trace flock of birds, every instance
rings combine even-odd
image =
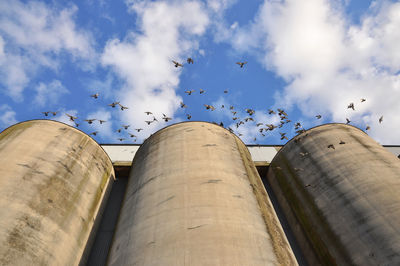
[[[266,114],[279,116],[279,123],[271,124],[265,124],[255,120],[254,115],[256,111],[250,108],[246,108],[242,111],[240,110],[236,110],[234,106],[215,106],[208,104],[204,104],[205,109],[211,111],[215,111],[217,108],[229,110],[232,116],[232,121],[230,125],[225,127],[231,132],[241,137],[243,136],[238,130],[247,123],[253,123],[258,128],[259,136],[261,137],[265,137],[267,132],[279,129],[292,122],[289,118],[288,114],[283,109],[279,108],[275,110],[268,109]],[[81,123],[85,122],[90,125],[97,122],[102,125],[108,121],[95,118],[80,119],[73,115],[67,113],[65,114],[76,127],[79,127]],[[144,128],[134,128],[129,125],[120,125],[122,126],[115,131],[118,133],[127,132],[127,136],[132,139],[133,143],[137,141],[136,132],[140,132]],[[150,118],[144,121],[148,125],[159,121],[151,111],[145,111],[144,113]],[[122,111],[130,108],[123,105],[118,100],[109,104],[110,108],[118,108]],[[300,122],[293,122],[294,129],[297,135],[306,131],[305,130]],[[42,112],[45,117],[49,117],[51,115],[56,116],[58,111],[47,111]],[[158,118],[166,122],[167,122],[173,119],[165,114]],[[288,140],[287,133],[285,132],[279,132],[281,140]],[[183,67],[183,64],[172,59],[173,66],[177,67]],[[188,95],[186,96],[194,95],[195,90],[187,90],[183,92]],[[241,69],[248,63],[246,62],[235,62]],[[99,99],[100,93],[96,93],[89,96],[94,99]],[[347,107],[349,109],[355,110],[355,105],[352,101]],[[194,60],[191,57],[187,58],[187,64],[194,64]],[[211,122],[225,128],[224,122]],[[127,140],[127,137],[120,137],[116,139],[121,142]],[[187,106],[184,102],[180,102],[180,108],[187,108]],[[185,113],[187,119],[189,120],[193,117],[189,113]],[[91,135],[95,136],[100,132],[96,131],[88,133]],[[327,148],[335,149],[334,144],[329,144]],[[318,114],[314,116],[317,119],[321,119],[322,115]],[[200,89],[198,94],[203,94],[207,91]],[[351,122],[349,118],[346,118],[346,124],[350,124]],[[383,115],[378,119],[380,124],[383,120]],[[367,99],[363,98],[359,100],[362,104]],[[241,118],[239,117],[241,113],[245,113],[245,117]],[[370,130],[370,126],[366,125],[365,131]],[[252,141],[257,142],[257,137],[254,137]],[[223,93],[227,94],[229,90],[224,90]],[[131,132],[127,130],[132,129]]]

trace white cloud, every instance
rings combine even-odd
[[[386,1],[374,2],[369,11],[362,19],[361,25],[351,25],[343,9],[336,1],[320,0],[298,1],[294,0],[280,1],[266,0],[252,23],[237,29],[231,44],[238,50],[255,53],[267,69],[273,71],[286,80],[288,85],[282,92],[276,94],[276,106],[291,107],[294,103],[310,118],[319,113],[337,122],[345,122],[346,116],[363,128],[367,122],[371,127],[371,135],[382,143],[400,143],[400,135],[392,133],[400,130],[400,119],[394,115],[400,113],[400,76],[398,72],[400,65],[400,51],[397,47],[400,39],[400,4]],[[356,112],[346,108],[351,101],[356,104]],[[387,119],[380,125],[377,120],[382,114]],[[360,104],[360,98],[367,98],[366,102]]]
[[[138,32],[130,32],[124,40],[114,39],[107,43],[102,56],[102,62],[104,66],[109,66],[115,71],[116,75],[124,81],[124,86],[116,95],[117,100],[130,108],[120,112],[121,120],[136,128],[144,128],[145,130],[139,133],[142,138],[165,125],[161,119],[162,113],[172,118],[182,100],[180,96],[176,95],[175,90],[179,84],[179,79],[182,69],[174,67],[172,60],[183,62],[187,56],[191,56],[199,49],[198,38],[204,33],[209,22],[208,16],[202,3],[197,1],[146,2],[140,1],[128,1],[129,7],[138,17]],[[159,121],[148,126],[144,121],[149,119],[144,111],[152,111]],[[189,64],[183,67],[190,68]]]
[[[44,3],[35,1],[24,3],[17,1],[6,2],[2,1],[0,4],[0,12],[2,16],[0,20],[0,27],[2,54],[0,58],[0,81],[5,88],[5,93],[12,97],[16,101],[22,101],[22,92],[32,78],[41,67],[50,68],[56,70],[59,66],[59,55],[64,52],[68,52],[75,59],[84,59],[86,63],[81,64],[83,68],[88,68],[90,63],[87,63],[94,58],[94,53],[92,39],[89,33],[81,30],[77,29],[73,18],[78,8],[74,6],[60,10],[49,6]]]
[[[34,103],[41,107],[48,105],[52,106],[58,103],[59,99],[64,94],[66,94],[70,92],[63,86],[59,80],[53,80],[53,81],[47,84],[43,83],[39,83],[39,85],[35,88],[36,94],[35,98],[34,99]]]
[[[5,128],[10,126],[18,122],[16,119],[16,112],[12,110],[13,109],[9,106],[5,104],[1,105],[0,106],[0,127]]]

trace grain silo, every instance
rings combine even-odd
[[[128,185],[108,261],[110,265],[297,265],[296,261],[246,147],[237,137],[223,128],[213,124],[201,122],[187,122],[170,126],[159,131],[146,140],[135,155]]]
[[[272,161],[268,171],[267,178],[282,207],[300,246],[310,265],[400,265],[400,163],[397,158],[362,131],[352,126],[341,124],[329,124],[313,128],[297,136],[286,144],[278,153]]]
[[[101,212],[104,201],[111,185],[114,174],[113,166],[107,155],[99,145],[87,135],[74,128],[62,123],[46,120],[33,120],[14,125],[3,131],[0,136],[0,265],[77,265],[84,262],[88,245],[93,235],[97,218]]]

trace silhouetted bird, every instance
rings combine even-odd
[[[126,130],[131,126],[129,125],[122,125],[122,127]]]
[[[99,131],[96,131],[91,133],[88,135],[92,135],[96,136],[98,132]]]
[[[113,108],[117,107],[115,106],[119,104],[119,102],[114,102],[110,104],[107,105],[110,106]]]
[[[97,99],[99,95],[99,93],[95,93],[95,94],[89,96],[92,97],[95,99]]]
[[[239,68],[243,68],[244,65],[248,63],[246,62],[236,62],[236,64],[237,64],[241,67]]]
[[[276,114],[276,112],[270,109],[268,109],[268,114]]]
[[[330,148],[335,149],[335,148],[333,144],[330,144],[326,147]]]
[[[67,114],[66,115],[71,119],[69,120],[74,121],[76,118],[77,120],[77,117]]]
[[[56,116],[58,112],[58,111],[54,112],[50,112],[54,115],[52,116]]]
[[[154,120],[152,121],[145,121],[149,126],[153,121],[154,123]]]
[[[89,123],[87,124],[92,124],[94,120],[95,121],[97,119],[85,119],[87,120],[83,120]]]
[[[320,115],[316,115],[317,120],[318,119],[321,119],[322,116]]]
[[[383,117],[382,115],[379,119],[379,123],[381,123],[383,121]]]
[[[140,128],[137,128],[139,129],[134,129],[138,132],[139,132],[144,129]]]
[[[115,131],[119,133],[122,131],[122,128],[118,129]]]
[[[46,111],[48,112],[41,112],[46,116],[48,116],[50,112],[51,111]]]
[[[361,102],[365,102],[367,100],[365,98],[361,98]]]
[[[196,90],[188,90],[184,92],[187,93],[189,95],[190,95]]]
[[[102,120],[98,120],[100,124],[102,124],[108,121]]]
[[[131,138],[136,137],[136,135],[129,133],[129,134]]]
[[[224,90],[224,93],[228,93],[228,90]]]
[[[122,141],[126,139],[124,138],[118,138],[118,140],[122,142]]]
[[[129,108],[118,103],[118,105],[119,105],[121,110],[123,111],[125,109],[129,109]]]
[[[180,102],[180,107],[182,108],[186,108],[187,107],[186,104],[185,104],[182,102]]]
[[[340,140],[339,144],[344,144],[346,143],[342,140]]]
[[[190,114],[186,114],[188,120],[190,120],[192,116]]]
[[[366,130],[370,130],[370,126],[367,125],[365,130],[368,131]]]
[[[200,94],[203,94],[205,91],[206,90],[200,89]]]
[[[347,117],[346,120],[346,124],[349,124],[351,122]]]
[[[188,59],[187,57],[187,63],[189,64],[193,64],[194,63],[193,59],[189,57]]]
[[[216,110],[214,109],[216,108],[211,105],[204,104],[204,105],[208,111],[210,109],[212,111]]]
[[[146,115],[149,115],[153,113],[151,112],[148,111],[144,112]]]
[[[183,67],[183,65],[173,60],[171,61],[173,62],[175,67]]]
[[[354,105],[354,103],[350,103],[347,108],[350,109],[350,108],[354,110],[355,110]]]

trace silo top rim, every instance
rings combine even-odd
[[[25,123],[38,121],[39,122],[43,122],[55,124],[61,124],[68,127],[73,130],[77,131],[88,137],[100,147],[103,151],[111,163],[112,161],[108,154],[107,153],[99,143],[89,135],[81,130],[65,123],[63,122],[58,121],[49,119],[30,119],[32,120],[27,120],[19,122],[10,126],[6,128],[2,131],[0,133],[1,134],[7,130],[15,126],[17,126]]]
[[[211,122],[205,121],[183,121],[174,124],[168,125],[165,127],[160,129],[152,134],[146,139],[143,142],[140,146],[144,145],[151,137],[155,135],[168,128],[182,124],[187,123],[191,123],[195,124],[196,123],[205,124],[209,124],[215,126],[224,130],[228,133],[232,135],[237,139],[245,146],[247,145],[235,134],[231,132],[227,129],[217,124]]]
[[[356,126],[343,123],[328,123],[320,125],[319,125],[306,130],[306,131],[297,135],[292,138],[284,145],[282,147],[277,153],[271,162],[271,165],[273,162],[278,156],[285,148],[287,146],[291,143],[297,138],[300,137],[305,134],[308,134],[309,132],[321,127],[333,126],[337,125],[338,126],[343,126],[353,128],[358,130],[367,135],[369,135],[368,134]]]

